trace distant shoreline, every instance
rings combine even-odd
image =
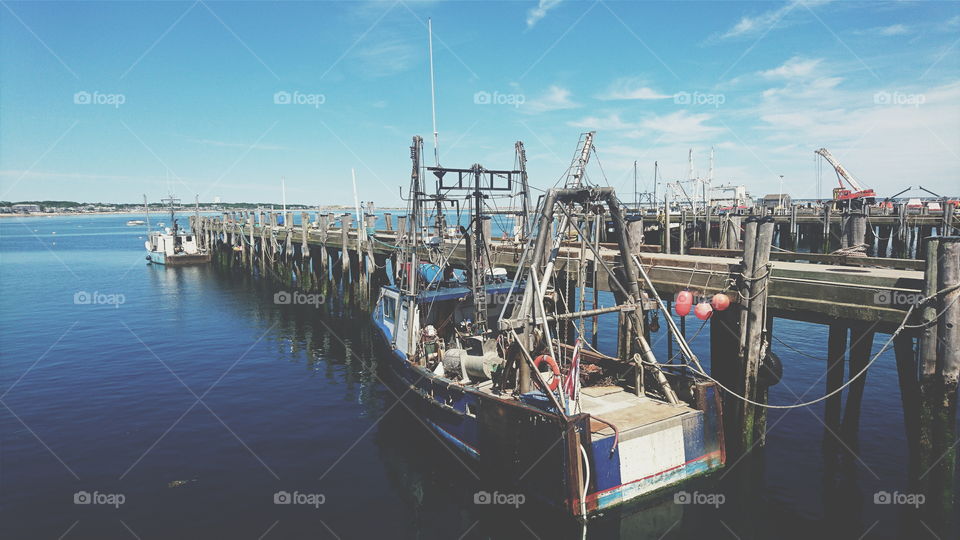
[[[25,214],[21,213],[0,214],[0,218],[30,218],[51,217],[72,216],[76,217],[100,215],[145,215],[148,213],[141,210],[130,210],[128,211],[81,212],[59,212],[45,213],[47,212]],[[320,211],[335,211],[354,212],[355,210],[351,208],[341,207],[333,207],[329,208],[320,208]],[[243,209],[238,209],[236,210],[200,210],[202,214],[246,211]],[[177,213],[181,215],[192,215],[195,210],[184,208]],[[167,215],[167,211],[158,209],[150,211],[150,215]],[[398,208],[388,208],[378,208],[376,212],[385,211],[402,211],[406,209]],[[288,212],[298,213],[301,212],[317,212],[316,208],[309,210],[288,210]]]

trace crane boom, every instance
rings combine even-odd
[[[846,181],[853,190],[859,192],[865,190],[860,184],[836,159],[826,148],[820,148],[814,152],[820,155],[830,163],[834,168],[841,179]],[[841,182],[841,187],[844,187],[842,181]]]
[[[833,189],[834,199],[843,202],[848,202],[851,200],[863,200],[872,205],[876,195],[874,190],[862,186],[836,159],[826,148],[820,148],[814,152],[821,156],[835,169],[838,179],[839,187]],[[845,180],[850,189],[843,184]]]

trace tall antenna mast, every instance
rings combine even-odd
[[[653,198],[652,203],[655,208],[658,200],[657,197],[658,168],[658,163],[659,162],[655,161],[654,181],[653,194]]]
[[[708,208],[707,207],[709,202],[708,197],[708,184],[712,186],[712,183],[714,175],[714,149],[711,145],[709,173],[707,181],[703,185],[703,197],[704,209]]]
[[[690,148],[688,152],[688,156],[689,174],[688,179],[693,179],[694,177],[693,161],[692,154],[692,148]]]
[[[431,98],[432,118],[435,162],[435,166],[439,167],[438,138],[438,134],[436,116],[435,87],[432,36],[432,19],[428,18],[429,65],[430,69]]]
[[[639,201],[637,191],[637,162],[635,159],[634,164],[634,199],[636,209],[639,209]]]
[[[710,162],[709,172],[708,179],[711,183],[712,182],[714,174],[714,149],[711,145]]]

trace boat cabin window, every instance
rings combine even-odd
[[[385,297],[383,303],[383,315],[384,319],[390,322],[395,322],[396,314],[396,299],[389,297]]]
[[[186,239],[187,242],[191,242],[192,240],[192,236],[187,236]]]

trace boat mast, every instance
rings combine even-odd
[[[436,116],[435,82],[434,71],[432,33],[432,19],[428,17],[428,42],[429,56],[430,78],[432,119],[435,166],[439,168],[438,134]]]
[[[532,227],[529,219],[530,215],[530,194],[528,184],[528,177],[526,167],[526,157],[524,145],[522,141],[517,141],[515,145],[520,176],[521,203],[522,207],[521,225],[520,234],[523,239],[527,239],[532,233]]]
[[[577,188],[581,186],[584,174],[591,155],[594,131],[585,133],[580,143],[580,152],[570,169],[570,174],[565,184],[566,188]],[[540,298],[545,294],[554,270],[555,261],[563,236],[569,225],[569,216],[565,213],[560,219],[559,225],[549,253],[549,258],[546,262],[539,286],[538,294]],[[534,253],[535,258],[542,257],[546,254]],[[549,228],[545,233],[549,234]]]
[[[411,151],[412,168],[410,190],[411,200],[407,234],[402,245],[405,249],[406,255],[405,259],[409,265],[406,271],[406,289],[408,310],[407,315],[407,353],[411,355],[415,353],[416,343],[416,302],[417,288],[418,258],[416,249],[418,244],[418,230],[420,226],[420,196],[422,191],[421,182],[421,157],[423,142],[421,136],[414,136]]]
[[[473,241],[470,265],[470,269],[472,276],[471,283],[473,290],[475,313],[475,327],[481,334],[487,330],[487,304],[485,284],[488,265],[484,258],[487,242],[484,236],[484,220],[490,217],[485,217],[483,209],[485,196],[482,190],[481,180],[484,168],[479,164],[474,164],[472,168],[474,177],[474,198],[472,222],[472,229]]]

